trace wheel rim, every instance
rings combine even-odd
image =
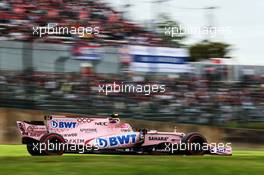
[[[45,153],[48,155],[62,155],[64,151],[63,144],[64,144],[64,140],[61,138],[57,136],[49,136],[45,139],[44,144],[45,142]]]

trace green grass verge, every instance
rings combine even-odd
[[[72,154],[60,156],[33,157],[28,154],[24,145],[0,145],[0,174],[21,175],[40,175],[44,174],[69,175],[81,174],[92,175],[154,175],[168,175],[173,174],[184,175],[188,175],[192,174],[197,175],[209,175],[213,174],[226,175],[259,175],[264,173],[264,151],[254,151],[246,150],[234,151],[233,156],[223,157],[225,156],[169,156],[147,155],[102,155],[90,154],[80,155]]]

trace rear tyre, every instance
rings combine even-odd
[[[64,152],[64,146],[63,146],[65,142],[64,138],[61,135],[53,133],[51,133],[44,135],[40,140],[40,141],[42,144],[42,149],[44,150],[44,154],[47,155],[62,155]]]
[[[204,151],[205,146],[207,145],[207,141],[205,137],[198,133],[195,132],[187,134],[182,140],[182,143],[184,143],[186,147],[185,152],[186,155],[204,155],[206,151],[205,149]]]
[[[35,156],[40,156],[44,155],[43,151],[42,154],[40,150],[39,147],[40,149],[39,144],[40,146],[39,142],[30,142],[32,143],[27,143],[27,150],[30,155]]]

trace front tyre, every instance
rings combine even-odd
[[[182,139],[182,143],[185,144],[185,154],[188,155],[204,155],[206,151],[204,148],[204,146],[207,146],[207,141],[205,137],[198,133],[194,132],[193,133],[189,133]]]

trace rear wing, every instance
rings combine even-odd
[[[43,135],[47,133],[47,128],[43,121],[17,121],[17,126],[20,133],[23,139],[24,138],[30,138],[36,140],[40,140],[40,139]]]

